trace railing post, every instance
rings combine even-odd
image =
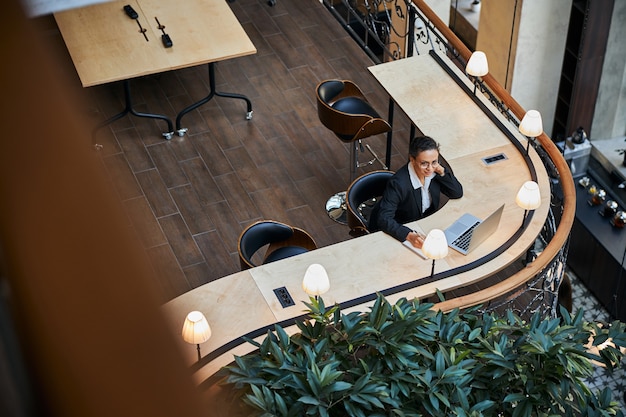
[[[409,6],[408,9],[408,35],[407,33],[408,38],[406,56],[408,57],[413,56],[413,54],[415,43],[415,28],[416,12],[414,8]]]

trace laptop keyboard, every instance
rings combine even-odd
[[[451,244],[466,251],[468,250],[471,239],[472,234],[474,229],[480,224],[480,221],[477,221],[469,228],[462,234],[456,239]]]

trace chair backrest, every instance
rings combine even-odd
[[[238,243],[238,249],[241,268],[243,270],[258,266],[252,259],[257,252],[263,247],[267,245],[265,253],[261,258],[261,263],[267,263],[299,254],[316,249],[317,245],[311,235],[302,229],[295,227],[273,220],[263,220],[250,225],[241,233]]]
[[[389,179],[393,176],[394,172],[386,170],[379,170],[366,173],[355,179],[349,187],[346,193],[347,215],[347,221],[352,233],[361,234],[369,233],[367,226],[367,219],[359,208],[360,205],[374,198],[379,198],[383,193]]]
[[[439,159],[439,163],[444,167],[447,172],[453,173],[453,172],[452,168],[448,162],[443,156],[440,152]],[[439,205],[436,210],[437,211],[443,207],[449,200],[449,199],[445,194],[441,193],[440,198]]]
[[[380,118],[376,112],[369,104],[357,86],[349,81],[345,80],[328,80],[320,82],[316,89],[318,116],[323,125],[333,132],[343,141],[353,141],[389,131],[391,127],[384,119]]]
[[[325,103],[331,106],[337,97],[341,94],[344,89],[344,82],[341,80],[327,80],[320,83],[317,88],[317,93],[320,99]]]
[[[251,259],[257,251],[264,246],[273,243],[288,240],[294,233],[293,228],[286,224],[274,221],[264,220],[249,225],[241,234],[238,241],[238,250],[242,269],[246,269],[257,265]]]

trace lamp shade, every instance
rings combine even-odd
[[[481,51],[476,51],[472,53],[472,54],[466,65],[466,74],[477,77],[484,76],[489,72],[487,59],[485,53]]]
[[[518,206],[526,210],[533,210],[538,208],[541,204],[541,200],[540,191],[537,183],[533,181],[526,181],[522,186],[518,192],[516,198],[516,202]]]
[[[426,237],[424,241],[421,249],[425,256],[431,259],[440,259],[445,257],[448,253],[448,245],[447,240],[443,231],[439,229],[432,229]]]
[[[198,311],[192,311],[187,316],[183,325],[182,336],[185,341],[191,344],[199,344],[207,341],[211,336],[211,329],[204,315]]]
[[[543,131],[542,120],[540,113],[536,110],[529,110],[525,115],[520,123],[519,127],[519,131],[524,135],[528,137],[537,137],[541,135]]]
[[[327,272],[323,266],[319,264],[311,264],[306,271],[302,283],[303,290],[310,296],[317,296],[327,292],[330,288],[329,278]]]

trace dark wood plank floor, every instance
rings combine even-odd
[[[330,195],[347,188],[349,149],[320,123],[317,116],[314,89],[319,81],[330,78],[350,79],[356,82],[381,114],[387,115],[388,97],[366,69],[373,63],[318,0],[278,0],[276,7],[269,7],[264,0],[238,0],[230,5],[257,49],[257,54],[217,63],[217,90],[244,93],[253,101],[253,120],[245,120],[244,101],[218,97],[183,118],[183,125],[189,128],[188,135],[165,141],[160,134],[167,128],[163,121],[127,116],[98,131],[95,140],[104,147],[98,152],[105,170],[130,219],[130,224],[147,253],[154,271],[154,282],[164,302],[203,284],[239,271],[237,244],[239,234],[248,224],[261,219],[273,219],[303,228],[312,234],[320,247],[351,238],[347,227],[334,222],[325,214],[325,202]],[[208,94],[206,65],[136,79],[131,82],[133,100],[138,111],[167,114],[171,119],[184,107]],[[52,22],[45,33],[56,49],[68,78],[85,100],[80,110],[93,126],[123,109],[123,91],[121,82],[83,89],[58,31]],[[409,123],[405,116],[396,112],[392,168],[400,166],[406,158]],[[385,152],[385,136],[381,135],[367,140],[381,157]],[[379,168],[372,165],[361,172]]]

